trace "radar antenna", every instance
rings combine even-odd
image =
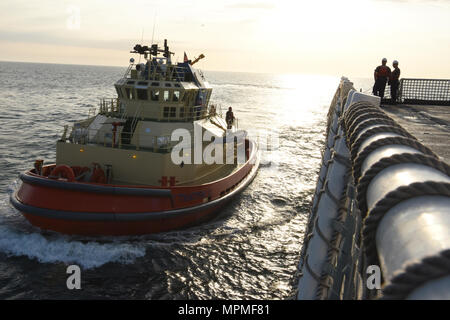
[[[151,47],[145,46],[140,44],[136,44],[133,48],[133,50],[129,52],[132,53],[138,53],[138,54],[147,56],[148,55],[157,57],[158,53],[163,53],[163,56],[169,60],[171,55],[174,55],[174,52],[169,51],[169,47],[167,44],[167,39],[165,39],[164,42],[164,49],[159,48],[157,44],[152,44]]]

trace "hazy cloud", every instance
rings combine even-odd
[[[445,3],[450,4],[450,0],[373,0],[371,1],[382,2],[389,2],[406,3]]]
[[[224,6],[227,8],[238,9],[271,9],[275,8],[275,5],[271,3],[263,2],[248,2],[246,3],[237,3]]]
[[[72,36],[68,33],[64,35],[56,35],[45,32],[24,32],[6,31],[2,30],[0,33],[0,40],[11,42],[19,42],[36,43],[52,45],[57,45],[81,47],[110,49],[119,50],[130,47],[133,43],[133,41],[129,39],[106,40],[102,39],[96,39],[96,40]]]

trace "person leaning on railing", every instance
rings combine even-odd
[[[393,64],[393,68],[395,69],[391,72],[391,76],[390,77],[389,82],[391,93],[391,99],[392,104],[396,104],[397,98],[398,88],[399,86],[400,70],[398,67],[398,61],[394,59]]]

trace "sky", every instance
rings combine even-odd
[[[175,59],[181,61],[185,51],[190,59],[203,53],[206,57],[198,65],[201,69],[220,71],[295,74],[320,74],[355,77],[372,77],[375,68],[385,56],[390,66],[394,59],[398,60],[403,77],[434,78],[450,79],[450,0],[255,0],[230,1],[218,0],[133,0],[123,1],[89,0],[1,0],[0,5],[0,60],[33,62],[125,66],[133,55],[129,52],[136,43],[150,44],[152,40],[161,44],[168,38],[170,49],[176,53]]]

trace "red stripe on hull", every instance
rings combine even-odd
[[[76,191],[53,188],[31,184],[23,183],[17,194],[19,199],[22,203],[36,207],[57,210],[65,210],[77,212],[139,212],[146,211],[148,212],[166,210],[172,208],[170,198],[166,197],[152,197],[125,195],[103,194],[88,192]]]
[[[221,209],[222,205],[182,216],[170,218],[155,219],[144,221],[81,221],[54,219],[33,215],[34,214],[22,213],[31,224],[44,230],[52,230],[61,233],[71,235],[121,236],[128,235],[139,235],[163,232],[189,227],[214,218],[215,214]]]

